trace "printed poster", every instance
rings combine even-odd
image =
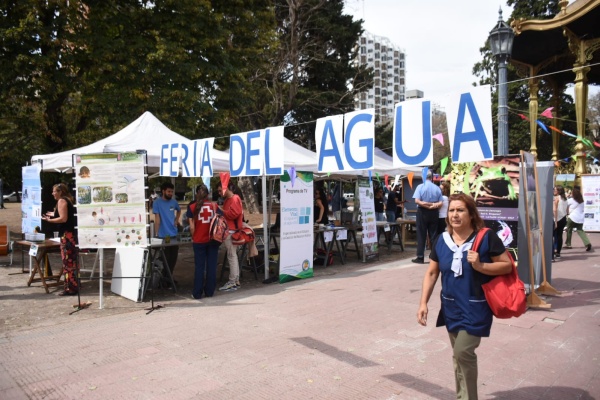
[[[145,158],[144,154],[130,153],[100,153],[98,154],[75,155],[74,160],[76,176],[76,193],[79,247],[84,248],[119,248],[146,247],[148,242],[146,230],[147,220],[146,212],[144,168]]]
[[[600,231],[600,175],[581,175],[582,195],[584,203],[584,231],[596,232]]]
[[[359,177],[357,181],[358,191],[359,206],[361,214],[362,226],[363,229],[362,234],[363,262],[373,260],[379,256],[378,249],[377,231],[376,220],[374,205],[374,193],[371,179]]]
[[[487,227],[494,231],[502,241],[504,245],[517,260],[518,212],[520,163],[521,159],[520,155],[509,155],[507,156],[497,156],[492,160],[458,164],[452,164],[451,193],[466,193],[473,197],[477,205],[479,212]],[[539,229],[536,210],[531,213],[531,229]],[[535,181],[533,181],[533,193],[527,193],[528,197],[535,196]],[[529,203],[534,207],[538,203],[533,201]]]
[[[36,227],[41,227],[41,180],[40,176],[41,170],[41,165],[37,163],[31,166],[22,167],[22,183],[23,181],[22,192],[21,206],[22,212],[22,233],[34,233]]]
[[[292,169],[285,171],[280,180],[280,214],[281,212],[279,271],[279,282],[284,283],[292,280],[313,277],[313,244],[314,240],[313,213],[314,196],[313,187],[313,174],[309,172],[299,172]]]

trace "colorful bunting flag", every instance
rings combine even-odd
[[[600,143],[599,143],[595,141],[593,142],[595,146],[600,147]]]
[[[577,138],[577,135],[575,135],[564,130],[562,131],[565,135],[575,138]]]
[[[553,119],[552,113],[553,107],[549,107],[540,114],[542,116],[551,119]]]
[[[369,182],[371,185],[372,183],[372,170],[368,170]]]
[[[449,157],[447,157],[441,160],[441,168],[440,175],[442,175],[443,176],[449,160]]]
[[[545,125],[546,124],[543,124],[540,120],[536,120],[536,122],[544,131],[550,135],[550,133]]]
[[[228,172],[220,172],[220,177],[221,185],[223,189],[224,190],[228,188],[228,186],[230,178],[230,173]]]
[[[411,190],[413,187],[413,182],[414,172],[409,172],[407,175],[407,176]]]
[[[518,114],[521,118],[523,120],[529,121],[528,117],[527,117],[523,114]]]
[[[422,181],[425,182],[426,180],[427,174],[429,170],[430,169],[426,166],[425,166],[422,171]]]
[[[548,125],[548,127],[552,130],[564,135],[564,133],[559,129],[551,125]]]
[[[388,176],[386,173],[384,176],[384,185],[389,188],[388,180]]]
[[[290,177],[290,180],[292,188],[294,187],[295,179],[296,178],[295,167],[293,166],[289,168],[288,173]]]
[[[441,144],[443,147],[444,143],[443,133],[439,133],[437,134],[432,136],[432,138],[438,140]]]

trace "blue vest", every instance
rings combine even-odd
[[[451,268],[453,253],[441,237],[436,243],[436,248],[442,280],[441,305],[445,324],[449,332],[457,333],[461,329],[474,336],[489,337],[493,319],[493,315],[481,288],[481,284],[488,282],[495,277],[482,274],[474,270],[470,263],[466,261],[467,252],[463,252],[462,263],[462,276],[455,277]],[[491,262],[491,258],[487,255],[489,250],[488,239],[489,231],[482,241],[479,251],[481,262]]]

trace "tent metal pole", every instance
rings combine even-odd
[[[267,181],[266,176],[263,171],[262,180],[262,193],[263,229],[263,243],[264,252],[263,250],[264,262],[264,271],[265,280],[269,278],[269,239],[270,219],[270,215],[267,209]]]

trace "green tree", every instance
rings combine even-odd
[[[509,63],[508,69],[508,83],[509,129],[509,154],[516,154],[522,149],[529,149],[531,142],[529,130],[529,122],[518,114],[528,117],[529,99],[529,92],[526,80],[517,74],[517,70]],[[507,4],[514,8],[508,22],[521,18],[528,19],[551,19],[561,10],[557,0],[507,0]],[[495,144],[497,140],[497,89],[495,85],[497,81],[497,64],[490,51],[489,42],[479,49],[484,59],[474,65],[473,74],[479,78],[478,85],[491,84],[493,88],[492,107],[496,116],[495,133]],[[564,86],[561,93],[561,105],[558,113],[563,120],[561,128],[568,131],[574,131],[575,127],[572,121],[575,119],[574,105],[572,97],[564,93]],[[538,98],[539,107],[540,111],[553,106],[551,89],[551,76],[540,80]],[[549,160],[552,155],[552,141],[547,133],[538,128],[537,144],[538,160]],[[562,135],[560,143],[569,143],[569,146],[561,146],[559,158],[569,157],[572,153],[572,140]],[[542,122],[548,125],[551,121],[541,118]]]

